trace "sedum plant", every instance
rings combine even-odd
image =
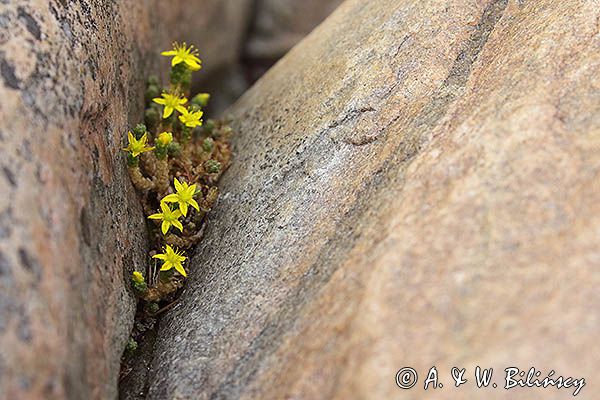
[[[160,305],[172,301],[187,276],[185,251],[201,239],[203,222],[218,197],[217,181],[229,164],[231,155],[229,140],[232,130],[224,120],[203,120],[204,113],[203,109],[209,102],[210,94],[200,93],[191,98],[190,87],[192,72],[202,69],[196,48],[174,42],[172,50],[162,52],[162,56],[171,57],[171,67],[168,84],[162,86],[156,77],[152,76],[148,79],[144,120],[127,133],[127,146],[123,149],[127,154],[128,170],[134,186],[140,192],[144,211],[147,216],[152,249],[150,265],[144,273],[136,270],[130,278],[136,295],[146,303],[142,308],[147,315],[155,315],[161,310]]]

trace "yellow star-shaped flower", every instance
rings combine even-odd
[[[143,152],[152,151],[155,147],[147,147],[147,136],[146,132],[138,141],[134,136],[130,130],[128,133],[128,146],[122,150],[130,152],[133,157],[136,157]]]
[[[166,56],[172,56],[171,66],[174,66],[178,64],[183,62],[190,70],[195,71],[201,69],[201,61],[198,57],[198,50],[192,45],[188,48],[184,41],[181,45],[176,42],[173,45],[173,50],[165,51],[161,52],[161,55]]]
[[[203,116],[203,111],[190,111],[186,110],[181,112],[179,119],[186,126],[192,128],[202,125],[202,121],[201,117]]]
[[[155,98],[152,100],[156,103],[164,106],[163,114],[163,118],[167,118],[176,110],[182,113],[187,111],[183,106],[188,100],[184,97],[178,96],[180,95],[163,92],[160,97]]]
[[[164,253],[154,255],[153,258],[159,259],[164,261],[161,267],[160,271],[167,271],[173,268],[183,276],[186,278],[187,274],[182,265],[182,262],[186,260],[187,257],[183,256],[183,252],[175,251],[170,245],[166,245]]]
[[[181,231],[183,231],[183,226],[179,220],[182,215],[181,210],[171,210],[170,206],[164,202],[161,202],[160,206],[163,213],[157,213],[153,214],[148,217],[149,219],[158,220],[162,220],[161,229],[162,233],[166,235],[171,226],[174,226]]]
[[[174,180],[174,185],[177,193],[170,194],[164,197],[160,202],[177,202],[183,216],[187,216],[188,205],[190,205],[199,211],[199,205],[193,197],[196,191],[196,184],[189,185],[185,182],[180,182],[176,177]]]

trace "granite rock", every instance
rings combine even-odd
[[[146,75],[158,71],[159,51],[169,45],[173,38],[185,37],[190,42],[200,42],[203,38],[191,17],[176,24],[182,9],[200,16],[203,4],[172,0],[167,8],[160,1],[3,1],[0,7],[0,181],[3,194],[0,198],[0,399],[107,399],[116,397],[120,357],[131,328],[136,301],[129,288],[129,277],[134,268],[142,271],[146,264],[147,240],[145,236],[145,224],[138,200],[127,173],[123,148],[126,130],[141,119]]]

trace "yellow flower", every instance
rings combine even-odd
[[[188,205],[192,206],[199,211],[199,205],[193,197],[196,191],[196,184],[192,185],[189,185],[185,182],[181,183],[176,177],[174,183],[176,189],[176,193],[165,196],[161,201],[164,202],[175,202],[179,203],[179,208],[183,216],[187,216]]]
[[[158,135],[157,142],[162,146],[166,146],[170,144],[172,142],[173,138],[172,133],[170,132],[163,132]]]
[[[140,284],[144,282],[144,278],[142,274],[140,272],[136,271],[134,271],[132,275],[132,280],[137,283]]]
[[[183,231],[183,227],[181,223],[178,219],[180,218],[182,214],[180,210],[173,211],[167,203],[161,202],[160,206],[162,211],[162,213],[153,214],[148,217],[149,219],[158,220],[162,220],[161,229],[163,234],[166,234],[171,226],[172,225],[181,231]]]
[[[161,105],[164,105],[163,118],[168,118],[172,114],[175,109],[181,113],[187,111],[183,106],[187,101],[187,99],[176,94],[171,94],[164,92],[161,94],[162,98],[158,97],[153,99],[154,102]]]
[[[173,45],[173,50],[165,51],[160,54],[166,56],[173,56],[172,60],[171,65],[174,66],[180,63],[184,62],[189,69],[193,71],[198,71],[201,67],[201,61],[198,57],[198,51],[192,44],[188,49],[184,41],[181,45],[176,42]]]
[[[136,140],[132,133],[128,131],[128,139],[129,143],[127,147],[122,150],[130,152],[133,157],[137,157],[140,154],[144,152],[150,151],[154,149],[154,147],[147,147],[147,135],[145,132],[139,140]]]
[[[160,270],[163,271],[167,271],[171,269],[171,268],[175,268],[182,276],[186,277],[187,275],[181,263],[187,259],[183,256],[183,252],[179,252],[173,249],[170,245],[166,245],[164,253],[154,255],[153,257],[164,261],[164,262]]]
[[[192,111],[184,110],[179,117],[179,120],[188,127],[194,128],[203,124],[201,118],[203,115],[203,111]]]

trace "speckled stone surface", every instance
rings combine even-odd
[[[147,74],[158,70],[158,52],[170,45],[172,39],[184,38],[191,42],[201,42],[202,31],[191,17],[181,21],[183,10],[200,16],[203,4],[186,1],[169,1],[169,7],[159,1],[51,0],[5,1],[0,2],[0,214],[0,399],[109,399],[115,397],[120,356],[131,327],[134,305],[128,278],[134,267],[142,269],[146,262],[145,225],[138,201],[127,174],[122,149],[126,129],[139,121],[143,105],[144,83]]]
[[[349,0],[261,79],[231,110],[236,116],[235,161],[224,177],[222,196],[209,220],[205,238],[190,263],[191,277],[178,305],[161,322],[152,370],[151,399],[466,399],[565,399],[573,392],[554,389],[477,389],[472,381],[455,390],[449,377],[450,367],[493,367],[497,372],[512,365],[586,379],[587,385],[577,398],[593,399],[598,392],[600,252],[600,9],[598,1],[521,1]],[[404,392],[393,382],[397,370],[412,365],[422,377],[418,387]],[[424,392],[421,387],[426,370],[437,365],[445,388]]]

